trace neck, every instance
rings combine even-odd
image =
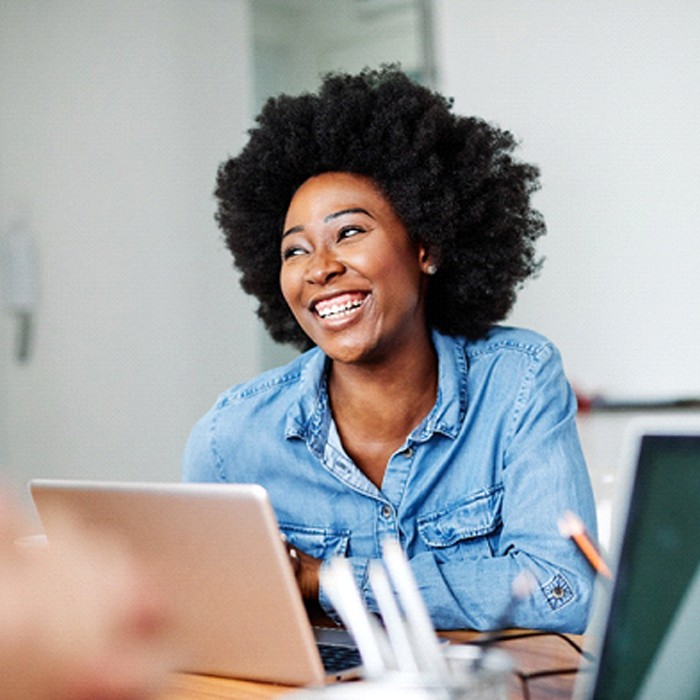
[[[333,415],[341,434],[351,429],[353,433],[381,439],[404,439],[428,413],[434,404],[437,393],[437,356],[427,333],[425,341],[411,346],[410,351],[395,353],[388,362],[365,365],[334,362],[331,367],[329,393]]]

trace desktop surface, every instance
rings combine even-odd
[[[580,669],[584,673],[590,662],[579,652],[585,643],[581,635],[560,635],[527,630],[507,630],[493,644],[508,653],[513,660],[514,667],[509,688],[508,700],[566,700],[572,698],[576,673]],[[299,690],[284,686],[193,674],[173,674],[165,691],[156,700],[272,700]],[[440,634],[454,643],[467,643],[483,639],[483,635],[473,631],[453,631]]]

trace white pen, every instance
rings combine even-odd
[[[377,604],[389,637],[398,669],[403,672],[414,673],[419,672],[419,666],[406,624],[395,598],[385,568],[379,560],[372,560],[369,565],[369,581],[376,598]]]
[[[444,679],[448,678],[449,672],[426,607],[416,583],[408,561],[398,541],[391,539],[386,539],[383,544],[383,558],[392,583],[397,593],[411,631],[411,635],[418,652],[418,659],[423,671],[429,673],[436,673],[439,678]]]
[[[341,619],[355,640],[364,665],[366,676],[370,678],[382,677],[388,669],[384,654],[388,641],[382,640],[380,635],[384,634],[377,622],[372,619],[361,597],[355,581],[350,563],[342,557],[332,559],[328,566],[321,571],[321,584]]]

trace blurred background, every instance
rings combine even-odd
[[[261,103],[271,94],[315,89],[323,72],[398,62],[416,79],[454,98],[456,112],[481,116],[513,132],[521,144],[519,157],[540,165],[543,185],[535,200],[549,227],[539,249],[547,259],[541,275],[527,284],[508,323],[530,326],[550,337],[562,350],[568,376],[582,398],[581,432],[600,501],[605,531],[625,423],[639,412],[657,411],[700,396],[700,63],[700,3],[690,0],[391,0],[0,0],[0,302],[0,462],[3,480],[21,490],[33,476],[163,480],[178,480],[180,457],[191,426],[224,389],[292,356],[294,351],[271,343],[254,314],[255,303],[243,293],[214,221],[214,180],[218,164],[241,148]]]

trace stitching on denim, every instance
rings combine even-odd
[[[468,347],[466,355],[471,358],[477,358],[484,355],[494,354],[500,350],[506,349],[530,355],[537,355],[541,349],[550,345],[549,341],[544,341],[537,343],[528,343],[506,339],[502,340],[488,342],[484,347]]]
[[[553,610],[559,610],[573,600],[575,596],[572,588],[569,582],[561,573],[558,573],[542,586],[542,590],[548,603]]]
[[[302,373],[299,369],[295,371],[277,376],[269,379],[259,384],[249,385],[240,388],[229,395],[230,400],[245,399],[280,387],[290,383],[298,381]]]
[[[208,430],[210,443],[210,449],[215,462],[215,466],[220,480],[223,482],[227,481],[223,455],[222,455],[217,446],[216,433],[217,424],[218,424],[219,411],[216,411],[212,416],[211,423]],[[227,402],[221,402],[222,406],[227,404]]]
[[[532,391],[533,381],[536,371],[542,365],[543,361],[552,356],[554,351],[550,344],[543,344],[536,352],[530,353],[530,359],[516,398],[514,402],[508,432],[506,436],[506,443],[510,443],[514,434],[522,411]]]

